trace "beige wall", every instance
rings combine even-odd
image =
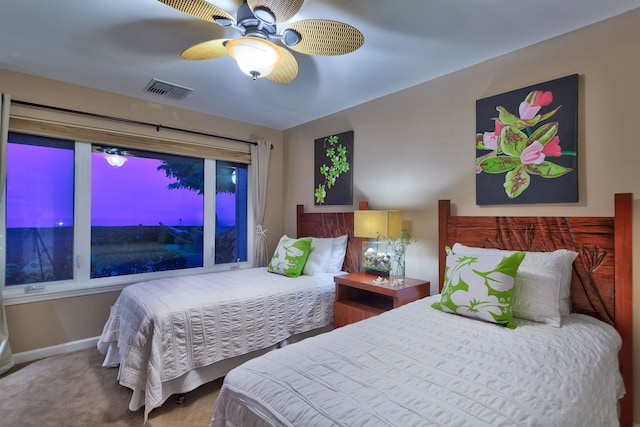
[[[635,421],[640,422],[640,249],[637,244],[640,231],[640,140],[638,129],[637,103],[640,98],[638,79],[640,72],[640,9],[613,19],[486,62],[289,130],[285,131],[285,233],[295,233],[294,204],[305,204],[310,211],[335,210],[335,206],[313,208],[313,142],[315,138],[350,130],[355,132],[354,155],[354,205],[366,199],[372,208],[398,208],[404,211],[405,227],[419,240],[407,250],[407,276],[431,280],[433,292],[437,281],[437,199],[451,199],[455,213],[466,215],[613,215],[613,194],[617,192],[634,192],[634,283]],[[575,73],[579,74],[579,202],[575,204],[479,207],[475,203],[475,100]]]
[[[430,280],[434,291],[437,280],[437,199],[451,199],[457,214],[562,215],[612,215],[614,192],[631,192],[635,193],[634,240],[637,244],[640,231],[640,148],[637,133],[637,101],[640,97],[637,77],[640,70],[640,9],[616,18],[490,61],[284,132],[269,129],[152,103],[0,70],[0,91],[10,93],[15,99],[163,124],[246,139],[262,137],[273,143],[268,202],[265,227],[269,229],[271,252],[281,234],[295,235],[295,204],[305,204],[308,210],[333,210],[337,207],[314,208],[313,203],[313,139],[348,130],[355,130],[354,165],[354,203],[367,199],[373,208],[401,208],[404,212],[405,225],[419,241],[407,250],[407,275]],[[580,202],[576,204],[497,207],[479,207],[475,205],[474,168],[475,101],[484,97],[575,73],[580,74],[579,149]],[[117,293],[105,294],[7,307],[11,344],[15,353],[99,335]],[[634,308],[636,313],[634,335],[636,401],[635,420],[640,423],[640,324],[640,249],[636,248],[634,259]]]
[[[162,105],[154,103],[16,73],[0,69],[0,92],[11,93],[12,99],[140,121],[246,140],[265,139],[273,144],[271,158],[265,226],[269,231],[269,251],[273,251],[283,230],[282,214],[283,210],[282,188],[283,184],[283,144],[281,131]],[[10,344],[14,353],[18,353],[98,336],[107,319],[110,307],[118,296],[117,291],[103,294],[7,306],[6,311],[9,328]],[[157,130],[151,128],[143,128],[66,115],[14,106],[11,113],[89,125],[153,136]],[[179,133],[162,131],[164,137],[212,144],[211,138]],[[219,144],[238,144],[215,141]]]

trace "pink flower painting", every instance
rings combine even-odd
[[[577,91],[578,75],[570,76],[477,101],[476,165],[477,204],[577,202]]]

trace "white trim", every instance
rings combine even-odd
[[[167,271],[120,276],[109,278],[94,279],[89,283],[78,284],[78,282],[70,281],[65,283],[57,282],[48,282],[42,283],[43,289],[25,293],[25,286],[16,285],[4,288],[3,293],[4,305],[6,306],[65,298],[120,291],[130,284],[161,278],[211,273],[240,268],[250,268],[252,264],[248,262],[220,264],[209,268],[196,268]]]
[[[6,306],[45,301],[50,300],[89,295],[110,292],[120,291],[130,283],[123,283],[107,285],[86,287],[79,286],[72,283],[67,285],[59,284],[52,285],[49,288],[47,283],[42,283],[43,289],[30,292],[24,292],[24,286],[14,289],[5,287],[3,295],[5,307]]]
[[[19,364],[42,359],[53,356],[91,348],[96,348],[97,352],[97,342],[99,338],[97,335],[96,337],[88,338],[56,345],[14,354],[13,357],[15,364]]]

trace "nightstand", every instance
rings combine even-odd
[[[378,285],[374,284],[375,276],[365,273],[351,273],[334,277],[335,286],[334,321],[334,329],[339,327],[362,320],[430,295],[430,282],[416,279],[406,278],[403,285],[394,285],[390,283]]]

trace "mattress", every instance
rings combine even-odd
[[[617,356],[622,341],[613,327],[588,316],[573,314],[564,318],[561,328],[517,319],[515,330],[431,309],[431,304],[440,296],[432,296],[370,318],[271,352],[240,365],[226,376],[215,406],[211,427],[251,425],[318,426],[340,425],[347,426],[617,426],[617,401],[624,393]]]
[[[160,279],[133,284],[124,289],[113,307],[98,342],[98,349],[106,356],[104,366],[119,364],[118,382],[135,391],[129,408],[135,410],[145,404],[145,418],[152,409],[162,404],[169,395],[163,385],[187,379],[191,390],[203,382],[202,377],[193,373],[219,362],[259,351],[284,342],[292,336],[328,326],[332,323],[334,292],[333,274],[328,273],[292,278],[267,272],[266,267]]]

